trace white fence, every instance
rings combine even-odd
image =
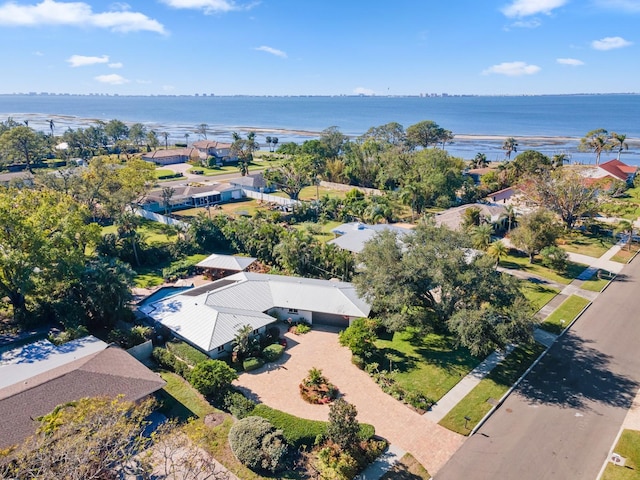
[[[179,220],[156,213],[151,212],[141,208],[137,208],[134,212],[138,215],[144,218],[168,225],[172,225],[180,227],[186,227],[188,224]]]
[[[245,189],[243,189],[243,193],[246,197],[255,199],[259,200],[263,202],[274,203],[280,205],[288,206],[295,205],[300,203],[299,201],[288,198],[257,192]]]

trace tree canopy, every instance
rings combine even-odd
[[[503,347],[513,341],[530,338],[533,322],[527,303],[519,289],[517,279],[496,271],[494,259],[482,254],[471,254],[470,240],[466,234],[430,225],[419,225],[413,232],[400,237],[389,231],[381,232],[368,242],[358,258],[363,267],[354,280],[358,292],[370,301],[374,313],[388,329],[396,331],[412,325],[425,329],[449,329],[467,348],[482,350],[481,341],[467,334],[467,323],[452,319],[467,318],[471,322],[490,314],[499,315],[503,322],[486,322],[485,328],[491,329],[492,345]],[[503,328],[505,319],[510,319],[508,328]],[[526,315],[521,316],[516,310],[525,311]]]

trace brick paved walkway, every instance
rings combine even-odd
[[[299,394],[298,385],[312,367],[320,368],[328,379],[339,388],[345,399],[357,407],[359,422],[374,424],[377,434],[386,438],[390,443],[410,452],[433,476],[462,444],[466,438],[440,426],[415,412],[383,392],[366,373],[351,364],[349,349],[339,346],[336,330],[314,328],[310,333],[299,336],[286,334],[289,345],[282,360],[276,365],[271,364],[252,372],[241,374],[235,384],[257,400],[274,408],[308,419],[328,420],[329,406],[311,405],[302,400]]]

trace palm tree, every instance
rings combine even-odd
[[[480,152],[478,152],[475,156],[473,160],[471,160],[471,165],[470,163],[471,168],[483,168],[487,167],[489,163],[485,154]]]
[[[137,267],[141,265],[138,253],[137,244],[140,239],[137,229],[140,225],[141,219],[132,213],[126,212],[119,216],[116,221],[118,228],[118,234],[121,239],[129,238],[132,248]]]
[[[486,253],[491,257],[496,259],[496,268],[499,264],[500,260],[508,255],[509,249],[502,241],[498,240],[491,243]]]
[[[49,125],[52,138],[54,134],[55,124],[53,119],[50,119],[49,121]]]
[[[627,239],[625,244],[630,251],[631,244],[633,237],[633,224],[627,220],[620,220],[617,225],[615,229],[616,232],[625,235]]]
[[[272,151],[275,151],[276,149],[276,145],[277,145],[279,140],[278,137],[272,137],[271,142],[272,140]]]
[[[489,224],[485,223],[478,226],[473,229],[471,236],[474,247],[479,249],[486,250],[491,243],[491,238],[493,231],[493,227]]]
[[[624,150],[628,150],[628,145],[626,142],[627,135],[625,134],[620,134],[613,132],[612,131],[611,136],[611,137],[614,142],[614,143],[618,149],[617,159],[620,160],[620,156],[622,151]]]
[[[185,139],[185,143],[187,144],[188,147],[188,140],[190,136],[191,135],[187,132],[186,131],[184,135]]]
[[[162,190],[162,196],[165,213],[165,215],[170,215],[171,211],[171,199],[175,193],[175,189],[172,187],[164,187]]]
[[[270,136],[266,136],[265,140],[269,147],[269,151],[271,152],[272,137]]]
[[[410,205],[412,217],[412,221],[414,221],[416,213],[420,214],[421,209],[419,203],[421,191],[418,185],[414,183],[409,183],[401,190],[400,195],[400,201],[405,205]]]
[[[501,218],[506,218],[508,223],[508,226],[507,233],[510,233],[512,227],[515,222],[517,214],[513,205],[505,205],[505,210],[503,214],[502,213]]]
[[[168,141],[169,133],[165,131],[161,133],[161,135],[164,139],[165,146],[165,150],[169,149],[168,148]]]
[[[515,138],[511,137],[508,137],[504,142],[502,148],[507,153],[505,153],[508,159],[510,159],[510,156],[512,152],[517,152],[518,143],[517,142]]]

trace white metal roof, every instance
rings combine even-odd
[[[364,248],[366,242],[370,240],[379,232],[387,230],[398,232],[401,236],[412,231],[408,228],[387,224],[381,224],[369,225],[358,222],[350,222],[338,226],[330,231],[340,236],[329,241],[328,244],[333,244],[344,250],[350,251],[354,253],[360,253]]]
[[[358,296],[352,283],[242,272],[225,278],[225,283],[213,282],[205,286],[198,287],[199,295],[189,295],[189,291],[167,298],[146,306],[140,310],[172,330],[181,337],[206,351],[210,351],[233,340],[239,328],[247,324],[256,329],[272,323],[276,319],[264,313],[273,308],[280,307],[354,317],[367,317],[371,306]],[[211,286],[211,290],[207,290],[207,286]]]
[[[197,267],[211,268],[236,271],[243,271],[258,259],[251,257],[244,257],[227,255],[213,254],[196,264]]]

